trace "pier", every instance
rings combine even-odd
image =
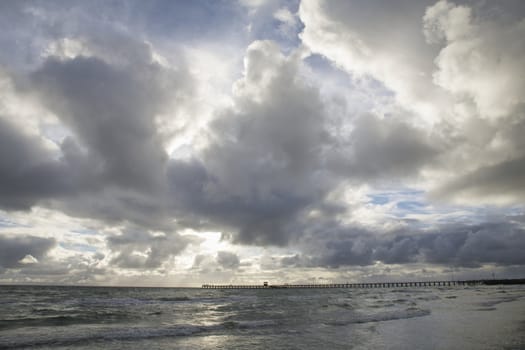
[[[209,284],[203,284],[201,288],[206,289],[308,289],[315,288],[319,289],[326,288],[349,288],[353,289],[374,288],[392,288],[435,287],[469,286],[478,285],[500,285],[525,284],[525,279],[516,279],[496,280],[466,280],[444,281],[430,281],[408,282],[384,282],[362,283],[338,283],[316,284],[281,284],[271,285],[266,282],[262,284],[258,285]]]

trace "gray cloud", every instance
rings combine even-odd
[[[234,242],[243,244],[272,245],[286,245],[294,233],[289,226],[302,209],[321,199],[328,187],[321,166],[323,145],[328,136],[324,130],[323,107],[317,90],[307,85],[298,78],[298,62],[296,56],[284,57],[273,42],[256,42],[248,49],[245,77],[237,83],[238,91],[235,108],[221,112],[212,125],[213,141],[202,155],[202,161],[172,162],[169,172],[174,196],[185,210],[202,215],[230,231]]]
[[[525,198],[525,178],[523,175],[525,172],[525,157],[520,158],[507,160],[494,165],[481,167],[473,171],[455,179],[445,184],[434,192],[434,196],[438,198],[452,198],[471,199],[475,201],[478,198],[494,198],[497,202],[499,197],[506,203],[509,199],[516,202],[518,198]]]
[[[202,155],[202,160],[171,161],[169,171],[173,194],[180,209],[195,215],[194,220],[209,221],[229,232],[234,243],[265,245],[284,245],[301,235],[300,226],[301,214],[308,208],[324,207],[323,197],[340,181],[339,177],[371,180],[400,175],[407,176],[416,174],[421,165],[431,161],[438,152],[417,130],[398,120],[381,120],[371,115],[357,119],[354,130],[348,140],[339,140],[328,132],[327,127],[330,121],[317,89],[306,84],[299,74],[299,62],[295,56],[284,57],[272,42],[256,42],[247,51],[245,77],[237,82],[236,108],[220,112],[211,126],[213,141]]]
[[[260,212],[266,210],[268,219],[272,219],[272,206],[269,202],[259,201],[258,197],[252,198],[248,196],[236,196],[216,191],[215,187],[218,180],[208,170],[202,162],[194,159],[187,161],[171,160],[168,172],[170,184],[170,195],[173,199],[173,209],[177,214],[177,223],[183,227],[190,227],[200,230],[220,230],[226,233],[239,228],[245,223],[249,223],[261,217],[261,222],[264,217]],[[276,233],[275,240],[282,242],[283,237]],[[266,237],[258,237],[262,241]]]
[[[169,172],[171,176],[173,196],[178,200],[176,205],[181,209],[181,224],[185,222],[190,226],[197,228],[213,228],[223,230],[232,234],[231,239],[237,243],[263,245],[286,245],[296,232],[289,230],[288,224],[291,224],[298,213],[313,201],[311,194],[296,195],[285,192],[280,193],[276,191],[266,194],[253,193],[242,196],[236,196],[226,192],[217,192],[216,187],[216,180],[198,163],[177,162],[173,164],[173,170]]]
[[[0,149],[0,207],[7,209],[28,209],[35,204],[44,205],[75,216],[91,218],[113,224],[139,225],[147,229],[159,229],[168,232],[166,236],[138,235],[125,234],[130,240],[124,242],[122,237],[108,239],[108,244],[117,254],[111,262],[117,266],[128,268],[158,268],[169,258],[182,252],[192,239],[172,233],[174,226],[168,214],[168,200],[164,194],[168,156],[164,152],[163,137],[156,124],[157,117],[191,89],[191,78],[185,69],[178,70],[156,63],[149,45],[126,36],[111,32],[105,36],[83,36],[75,39],[90,56],[78,55],[72,58],[55,56],[49,57],[25,80],[17,76],[17,92],[33,103],[31,94],[36,95],[42,103],[58,116],[62,125],[74,134],[63,139],[59,151],[50,151],[44,148],[40,139],[24,135],[6,120],[0,118]],[[61,271],[48,264],[47,269],[33,268],[34,275],[62,275]],[[89,273],[79,268],[76,277]],[[98,274],[99,267],[92,267],[93,274]]]
[[[38,260],[44,258],[48,251],[55,246],[56,242],[53,238],[44,238],[32,236],[25,236],[17,235],[19,236],[0,235],[0,267],[7,268],[15,268],[23,266],[20,261],[29,255]]]
[[[43,259],[37,263],[25,264],[12,268],[6,269],[2,277],[6,281],[11,281],[12,283],[32,281],[36,283],[47,283],[51,282],[59,284],[78,284],[93,283],[93,281],[107,280],[110,271],[101,265],[99,260],[91,254],[82,254],[81,256],[77,255],[58,260],[52,259],[51,256]],[[115,278],[114,273],[111,278]]]
[[[224,251],[219,251],[217,254],[216,262],[224,269],[236,269],[240,266],[240,262],[239,258],[235,253]]]
[[[386,264],[401,264],[414,262],[417,260],[420,248],[417,241],[413,237],[398,236],[386,242],[381,242],[375,249],[374,254],[374,258]]]
[[[128,71],[113,67],[98,58],[77,57],[71,60],[61,61],[50,59],[33,77],[45,103],[51,107],[62,119],[66,125],[70,126],[97,161],[94,165],[107,176],[108,182],[127,188],[150,190],[160,185],[162,172],[166,158],[155,130],[153,120],[162,103],[163,86],[159,84],[160,75],[164,73],[160,67],[153,66],[133,69],[139,71]]]
[[[341,227],[337,225],[325,225],[324,228],[332,227],[326,231],[320,232],[316,231],[308,233],[300,242],[302,254],[283,258],[280,263],[284,266],[298,266],[309,267],[318,266],[335,268],[343,266],[364,266],[371,265],[378,261],[384,264],[399,264],[422,263],[449,265],[467,267],[478,267],[484,264],[494,264],[503,266],[520,265],[525,264],[525,258],[521,252],[525,246],[525,231],[521,225],[505,221],[500,222],[491,222],[475,225],[449,224],[435,229],[419,232],[412,228],[378,234],[366,230],[353,227]]]
[[[423,166],[432,162],[440,154],[438,139],[434,136],[426,136],[424,131],[415,128],[392,116],[386,118],[382,120],[372,114],[358,117],[354,125],[354,129],[347,140],[341,140],[336,149],[338,152],[331,153],[330,166],[351,178],[357,178],[361,181],[367,180],[390,178],[394,177],[399,179],[405,176],[415,176]]]
[[[28,209],[40,199],[58,197],[77,190],[74,181],[69,177],[71,169],[65,160],[54,160],[51,152],[45,150],[40,140],[23,134],[7,121],[0,117],[0,207],[7,209]]]
[[[4,194],[0,200],[0,206],[9,209],[27,209],[38,202],[76,216],[94,218],[112,223],[126,221],[151,228],[171,229],[167,203],[165,196],[167,156],[164,149],[164,135],[156,123],[158,115],[174,105],[192,89],[192,80],[186,69],[170,68],[155,62],[151,46],[121,34],[110,32],[104,37],[97,36],[79,37],[77,41],[92,56],[50,57],[27,79],[18,78],[18,93],[32,103],[31,94],[35,94],[41,102],[59,117],[63,127],[74,133],[62,141],[59,154],[44,150],[40,140],[26,136],[2,118],[2,152],[0,162],[0,193]]]
[[[427,261],[433,262],[453,264],[461,266],[474,266],[485,263],[492,263],[502,265],[511,265],[524,264],[525,260],[521,252],[525,245],[525,232],[522,227],[508,223],[504,222],[500,223],[488,223],[479,225],[451,228],[442,233],[435,233],[421,239],[421,249]]]
[[[472,142],[469,146],[480,147],[479,152],[465,159],[466,163],[470,165],[466,171],[459,171],[453,176],[443,180],[429,193],[433,199],[454,201],[462,203],[497,203],[501,205],[520,205],[525,197],[522,175],[525,169],[525,143],[522,136],[525,131],[525,121],[522,117],[525,110],[521,105],[507,118],[496,123],[488,123],[487,130],[478,132],[482,135],[480,141],[474,141],[477,130],[473,129],[462,134]],[[498,146],[492,148],[491,143]],[[479,146],[474,143],[481,142]]]
[[[122,229],[122,235],[108,235],[106,242],[111,252],[106,261],[118,268],[158,269],[198,239],[178,233],[187,228],[223,232],[223,239],[239,245],[292,247],[279,266],[305,268],[354,266],[361,269],[374,264],[436,264],[472,267],[488,264],[507,266],[525,263],[519,252],[524,248],[522,223],[514,219],[476,225],[461,223],[418,231],[416,222],[404,221],[402,230],[388,231],[343,222],[347,213],[353,221],[361,221],[353,208],[373,204],[333,197],[357,184],[371,191],[389,185],[427,190],[434,185],[433,199],[521,205],[524,199],[525,143],[523,139],[523,82],[520,74],[523,58],[523,21],[510,8],[524,9],[514,0],[500,6],[463,1],[465,8],[450,2],[404,0],[396,2],[302,1],[299,12],[304,25],[301,41],[306,46],[293,49],[295,40],[279,45],[271,41],[256,41],[247,48],[243,75],[233,84],[232,104],[217,110],[184,159],[177,151],[170,158],[165,147],[183,140],[165,126],[182,110],[181,124],[199,124],[203,119],[184,103],[209,104],[209,87],[197,87],[193,76],[212,74],[181,59],[177,48],[190,29],[205,23],[211,4],[186,5],[158,2],[146,6],[140,2],[108,4],[70,2],[0,4],[0,29],[19,22],[18,28],[37,28],[37,36],[27,45],[16,44],[30,39],[29,31],[0,32],[0,61],[11,74],[19,99],[59,118],[56,127],[69,136],[53,138],[57,148],[50,147],[44,124],[36,126],[41,135],[30,135],[15,122],[19,116],[0,106],[0,208],[10,211],[41,206]],[[361,94],[375,101],[358,109],[343,103],[337,86],[326,89],[309,70],[316,70],[316,56],[305,65],[306,47],[326,58],[340,79],[350,89],[371,88]],[[196,255],[194,268],[202,272],[233,273],[240,265],[238,255],[222,250],[215,255]],[[4,238],[17,253],[0,261],[0,267],[10,269],[28,254],[39,260],[50,248],[41,240]],[[284,4],[273,2],[260,10],[253,24],[254,35],[261,35],[276,23],[259,23]],[[176,40],[165,41],[168,32],[160,33],[177,16],[195,9],[197,23],[177,24]],[[66,270],[50,262],[23,268],[33,274],[64,275]],[[86,270],[70,261],[80,279],[105,272],[100,263],[90,261]],[[231,21],[215,19],[219,28],[245,28],[246,18]],[[218,5],[219,13],[244,13],[245,8]],[[100,13],[104,20],[93,19],[84,13]],[[150,17],[158,16],[160,24],[148,25]],[[355,116],[351,111],[365,109],[370,112]],[[441,210],[433,202],[425,210]],[[369,86],[358,81],[372,77]]]
[[[159,267],[168,259],[182,252],[189,244],[198,242],[194,236],[184,236],[174,233],[167,235],[154,235],[148,232],[130,229],[124,232],[120,235],[110,236],[106,239],[110,249],[117,254],[111,262],[119,267],[128,268],[145,268],[154,269]]]

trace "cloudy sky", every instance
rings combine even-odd
[[[73,284],[195,286],[205,283],[257,283],[406,280],[507,277],[525,276],[525,4],[520,0],[485,1],[463,0],[330,1],[326,0],[74,1],[34,1],[0,1],[0,283],[48,283]]]

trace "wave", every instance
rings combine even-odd
[[[363,315],[355,314],[350,317],[346,318],[341,318],[332,321],[324,322],[325,325],[334,326],[343,326],[353,324],[358,324],[374,322],[378,322],[403,319],[408,319],[412,318],[426,316],[431,314],[430,310],[426,310],[414,308],[409,308],[404,310],[387,311],[373,314]]]
[[[277,322],[273,320],[253,320],[251,321],[227,321],[220,324],[219,323],[219,327],[222,327],[228,329],[252,329],[265,327],[269,327],[277,325]]]
[[[48,334],[35,335],[32,339],[23,338],[18,336],[6,337],[0,337],[0,349],[13,349],[46,346],[50,345],[57,346],[76,346],[95,342],[137,340],[156,338],[175,337],[191,336],[209,332],[213,332],[236,329],[243,330],[274,326],[276,323],[271,320],[260,320],[258,321],[228,321],[215,324],[205,325],[180,324],[167,327],[141,327],[111,328],[102,330],[87,327],[77,329],[75,334],[63,334],[59,336],[51,336]]]
[[[0,330],[12,329],[16,328],[29,327],[54,326],[63,326],[75,324],[90,323],[96,322],[96,320],[91,320],[85,317],[79,316],[72,315],[68,316],[59,316],[37,317],[29,317],[14,319],[8,319],[0,320]]]
[[[491,300],[479,303],[477,304],[483,307],[490,308],[491,308],[499,304],[504,303],[513,302],[517,300],[520,300],[522,296],[509,296],[497,298],[495,298]]]
[[[93,306],[128,306],[148,304],[155,302],[154,300],[143,299],[131,298],[101,298],[93,297],[91,298],[81,298],[70,302],[71,305],[83,307],[88,306],[92,307]]]
[[[164,297],[155,299],[156,301],[169,302],[179,302],[192,301],[192,299],[186,296],[182,296],[180,297]]]

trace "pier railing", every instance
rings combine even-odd
[[[265,284],[257,285],[244,285],[222,284],[203,284],[201,288],[208,289],[296,289],[319,288],[391,288],[414,287],[443,287],[460,286],[483,285],[512,284],[525,284],[525,279],[514,279],[510,280],[466,280],[444,281],[430,281],[408,282],[384,282],[362,283],[340,283],[318,284],[283,284],[269,285]]]

